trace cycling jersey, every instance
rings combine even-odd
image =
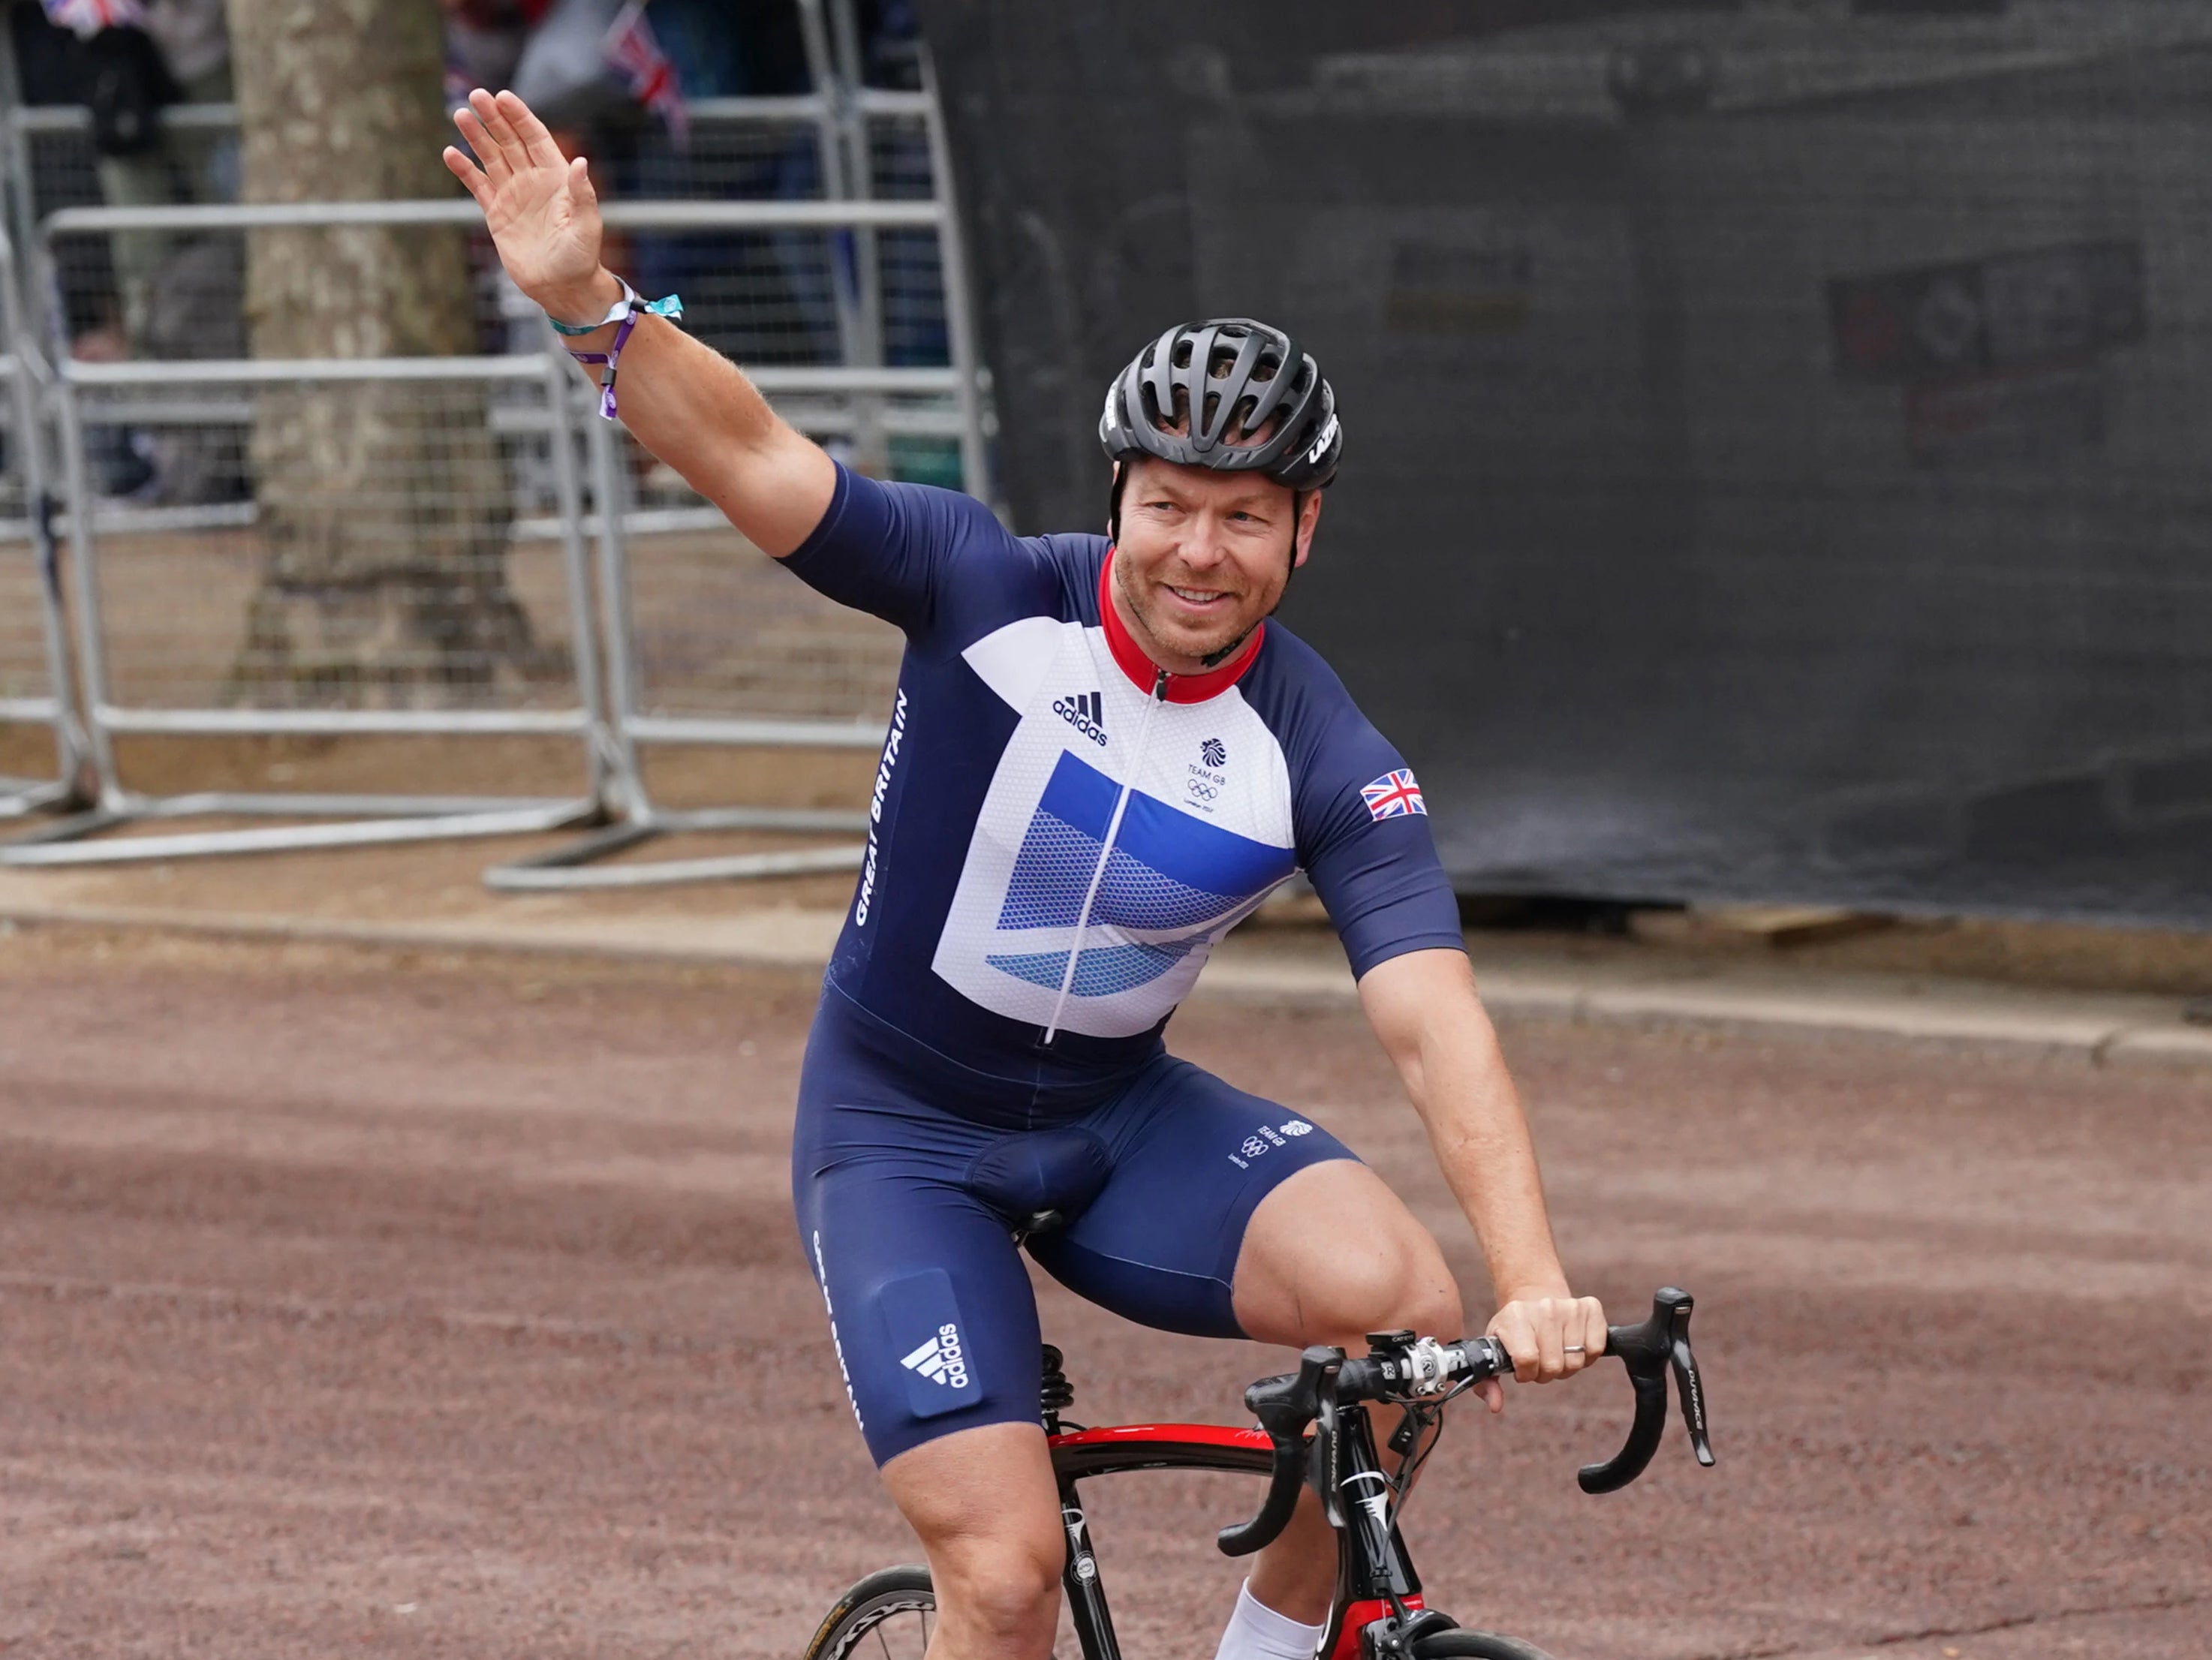
[[[848,1393],[878,1463],[951,1430],[1037,1417],[1036,1310],[1010,1231],[1044,1208],[1069,1218],[1065,1232],[1031,1246],[1038,1263],[1085,1296],[1146,1325],[1237,1336],[1231,1282],[1247,1221],[1268,1192],[1305,1167],[1353,1156],[1323,1130],[1165,1054],[1160,1032],[1218,939],[1296,869],[1307,872],[1358,973],[1413,949],[1461,947],[1455,904],[1431,845],[1418,783],[1315,653],[1273,621],[1235,661],[1208,675],[1166,676],[1151,664],[1111,608],[1111,548],[1096,536],[1014,536],[965,495],[865,479],[842,469],[824,519],[785,563],[820,592],[893,621],[908,639],[889,735],[876,772],[863,872],[828,972],[801,1078],[792,1176],[802,1239],[828,1306]]]
[[[824,595],[893,621],[908,639],[890,730],[875,781],[864,869],[828,978],[854,1003],[943,1063],[977,1095],[972,1108],[1021,1122],[1096,1100],[1159,1051],[1161,1030],[1219,937],[1301,868],[1327,907],[1357,975],[1404,951],[1462,945],[1455,900],[1433,851],[1417,782],[1316,654],[1276,622],[1263,623],[1254,647],[1214,674],[1164,677],[1150,663],[1105,597],[1110,547],[1094,535],[1016,538],[973,499],[944,490],[874,482],[840,469],[831,506],[787,566]]]

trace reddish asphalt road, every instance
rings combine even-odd
[[[915,1554],[872,1482],[788,1217],[787,1118],[811,989],[801,978],[88,942],[24,934],[0,939],[0,1651],[10,1656],[794,1656],[833,1592],[866,1568]],[[1753,1041],[1527,1024],[1507,1033],[1535,1118],[1571,1271],[1627,1318],[1663,1280],[1694,1288],[1721,1466],[1698,1471],[1674,1433],[1651,1476],[1606,1500],[1578,1494],[1573,1468],[1617,1444],[1627,1394],[1616,1370],[1456,1418],[1407,1524],[1437,1604],[1577,1657],[1753,1656],[2203,1660],[2212,1637],[2212,1084],[1874,1044]],[[1270,1009],[1213,1002],[1177,1020],[1177,1048],[1339,1130],[1431,1220],[1480,1305],[1480,1265],[1371,1039],[1349,1009]],[[1100,1489],[1095,1522],[1131,1660],[1206,1660],[1237,1576],[1209,1541],[1255,1494],[1233,1478],[1155,1476]],[[1046,1288],[1047,1330],[1069,1351],[1082,1421],[1232,1416],[1241,1384],[1278,1363],[1267,1350],[1146,1335]]]

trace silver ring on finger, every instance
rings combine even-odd
[[[1565,1345],[1563,1351],[1566,1354],[1583,1354],[1586,1353],[1586,1345]]]

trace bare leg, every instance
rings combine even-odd
[[[922,1543],[932,1573],[939,1614],[925,1660],[1049,1660],[1058,1615],[1059,1578],[1065,1556],[1056,1486],[1043,1431],[1035,1424],[999,1424],[961,1431],[903,1452],[883,1467],[885,1487]]]
[[[1461,1298],[1434,1239],[1371,1170],[1346,1160],[1310,1166],[1282,1184],[1255,1210],[1242,1245],[1233,1286],[1234,1309],[1245,1331],[1256,1340],[1299,1347],[1326,1342],[1360,1353],[1367,1331],[1404,1328],[1448,1338],[1458,1336],[1463,1317]],[[1308,1491],[1285,1533],[1258,1555],[1249,1581],[1254,1597],[1277,1613],[1310,1626],[1328,1618],[1334,1591],[1337,1548],[1314,1494]]]

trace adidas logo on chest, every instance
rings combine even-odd
[[[1097,745],[1103,747],[1109,742],[1105,732],[1102,694],[1096,690],[1054,699],[1051,706],[1054,713]]]

